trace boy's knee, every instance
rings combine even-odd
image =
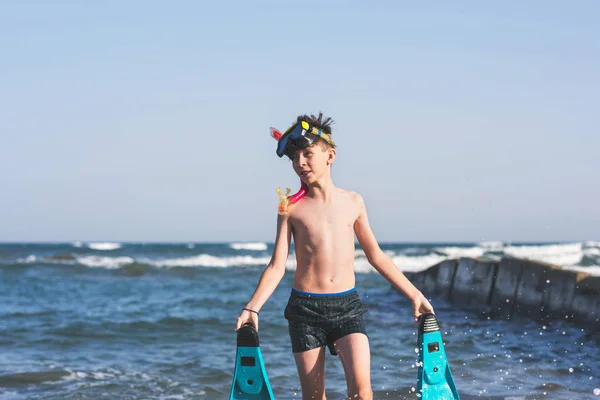
[[[360,387],[356,390],[350,393],[349,394],[349,400],[372,400],[373,396],[373,394],[372,390],[370,386],[366,387]]]

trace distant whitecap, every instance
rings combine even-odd
[[[502,251],[504,247],[504,243],[500,241],[485,241],[478,243],[478,246],[483,248],[487,251],[497,252]]]
[[[124,265],[132,263],[135,261],[133,258],[124,256],[122,257],[112,257],[90,256],[80,256],[82,257],[77,257],[77,261],[81,264],[90,267],[97,267],[109,269],[115,269],[119,268]]]
[[[481,257],[485,253],[485,249],[478,247],[441,247],[434,250],[443,253],[449,257],[452,258],[470,257],[474,258]]]
[[[580,263],[584,254],[582,247],[582,243],[571,243],[567,244],[530,245],[512,246],[507,246],[504,250],[504,254],[515,257],[540,261],[563,266],[574,265]]]
[[[87,246],[92,249],[95,250],[99,250],[106,251],[118,249],[122,246],[118,243],[108,242],[99,242],[97,243],[88,243]]]
[[[246,243],[234,243],[230,244],[230,248],[237,250],[246,250],[259,251],[263,251],[267,249],[267,244],[263,242],[248,242]]]
[[[262,265],[266,266],[271,261],[269,257],[236,256],[220,257],[207,254],[201,254],[199,255],[190,257],[172,258],[159,260],[143,259],[137,261],[142,262],[158,267],[224,267]]]

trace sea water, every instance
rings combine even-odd
[[[273,248],[271,243],[160,244],[104,243],[77,242],[61,244],[0,244],[0,399],[226,399],[229,392],[235,359],[235,321],[240,310],[251,295]],[[522,318],[506,321],[490,319],[456,308],[431,294],[425,293],[436,309],[452,371],[462,399],[600,399],[600,339],[591,330],[560,322],[544,325]],[[372,382],[375,399],[417,399],[417,325],[413,322],[411,304],[372,269],[359,247],[356,251],[357,290],[370,311],[365,316],[372,354]],[[517,244],[490,242],[475,244],[384,244],[383,248],[403,271],[419,271],[447,258],[466,257],[498,258],[507,255],[536,259],[600,274],[600,242]],[[295,263],[292,249],[283,281],[261,311],[259,331],[261,346],[272,387],[278,399],[302,398],[283,313],[291,287]],[[340,361],[326,353],[327,399],[343,399],[346,385]]]

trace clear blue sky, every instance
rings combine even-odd
[[[339,146],[333,173],[335,184],[361,193],[366,200],[372,226],[379,241],[463,241],[502,240],[519,241],[598,240],[600,231],[600,1],[457,2],[335,1],[228,1],[204,2],[202,1],[1,1],[0,11],[0,241],[124,240],[129,241],[221,241],[274,239],[277,201],[276,186],[299,188],[289,162],[275,156],[275,142],[268,134],[269,125],[284,129],[301,113],[323,112],[335,119],[334,137]]]

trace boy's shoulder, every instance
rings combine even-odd
[[[348,197],[347,198],[347,199],[355,203],[359,206],[363,206],[364,202],[362,195],[356,191],[340,188],[338,187],[339,192],[338,192],[340,196]]]

